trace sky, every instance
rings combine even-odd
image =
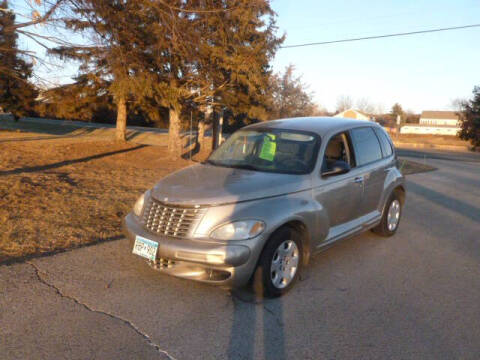
[[[275,71],[283,70],[288,64],[293,64],[314,93],[315,102],[334,112],[338,96],[347,95],[356,100],[364,98],[388,111],[395,102],[400,103],[403,108],[418,112],[425,110],[443,110],[451,108],[452,99],[469,98],[475,85],[480,85],[480,28],[468,29],[393,38],[279,50],[274,61]],[[271,5],[278,14],[277,23],[280,31],[286,33],[285,45],[333,40],[446,27],[480,23],[480,0],[403,0],[391,1],[353,0],[331,1],[307,0],[274,0]]]
[[[350,96],[355,102],[364,99],[387,112],[395,102],[400,103],[404,109],[419,112],[423,110],[447,110],[452,108],[452,101],[459,98],[470,98],[474,85],[480,85],[480,28],[468,29],[418,35],[279,50],[273,62],[274,72],[283,71],[287,65],[292,64],[314,95],[314,101],[322,107],[334,112],[339,95]],[[285,45],[334,40],[473,24],[480,23],[480,0],[343,0],[339,1],[309,0],[274,0],[270,2],[277,15],[279,34],[286,34]],[[64,64],[50,57],[48,61],[58,65],[48,67],[37,65],[36,72],[53,84],[70,82],[76,71],[75,64]],[[37,51],[41,57],[45,52],[29,39],[21,38],[19,43],[22,48]],[[11,0],[11,4],[17,12],[28,13],[27,0]],[[66,36],[38,27],[30,30],[53,35]]]

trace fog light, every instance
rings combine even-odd
[[[223,254],[207,254],[206,256],[206,260],[208,263],[215,264],[224,264],[225,262],[225,255]]]

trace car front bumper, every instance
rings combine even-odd
[[[255,269],[257,261],[263,245],[262,236],[244,241],[237,241],[228,243],[224,242],[220,243],[211,241],[177,238],[156,235],[146,231],[133,213],[128,213],[123,222],[123,229],[131,244],[132,249],[136,236],[138,235],[159,243],[156,261],[148,261],[153,268],[159,271],[170,275],[227,287],[239,287],[245,285],[249,280]]]

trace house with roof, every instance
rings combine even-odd
[[[335,115],[334,116],[334,117],[345,118],[355,119],[362,120],[373,120],[373,118],[369,115],[361,111],[354,109],[348,109],[346,110],[341,112]]]
[[[441,135],[449,135],[456,136],[460,130],[459,115],[453,111],[423,111],[418,124],[410,124],[402,126],[400,130],[400,134],[418,134]]]

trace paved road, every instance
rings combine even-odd
[[[455,151],[450,151],[430,149],[424,149],[420,150],[412,148],[401,148],[396,150],[399,156],[406,157],[421,159],[448,160],[464,162],[480,162],[480,153]]]
[[[115,241],[25,263],[0,267],[0,358],[6,359],[272,359],[478,359],[480,354],[480,165],[476,162],[443,160],[426,158],[440,170],[408,176],[409,192],[403,220],[396,236],[386,239],[368,233],[344,242],[315,257],[303,280],[286,297],[253,303],[246,293],[239,292],[232,295],[220,289],[159,275],[128,252],[126,240]]]

